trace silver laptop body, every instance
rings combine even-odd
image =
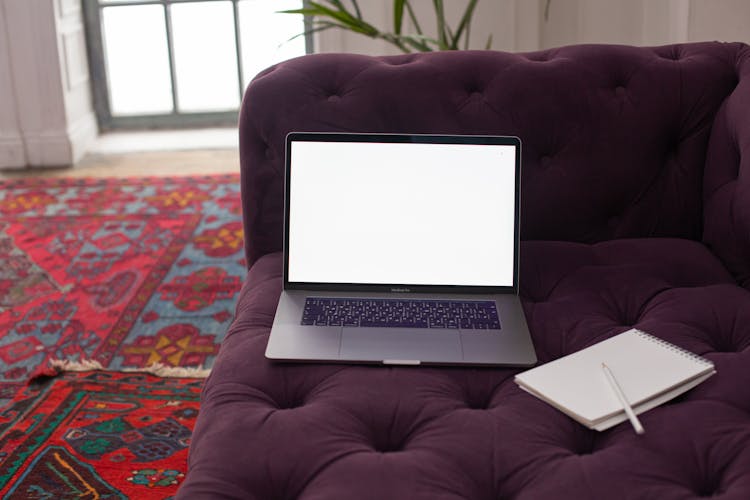
[[[265,355],[271,360],[352,363],[530,366],[536,363],[536,356],[518,295],[520,141],[517,137],[317,133],[290,133],[286,139],[284,257],[284,283]]]

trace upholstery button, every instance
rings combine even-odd
[[[415,60],[415,56],[411,55],[407,55],[405,56],[395,56],[392,58],[385,61],[384,62],[389,65],[394,66],[398,66],[407,64],[411,63]]]
[[[296,395],[290,397],[286,397],[282,399],[273,398],[272,400],[276,403],[276,408],[279,410],[289,410],[297,408],[304,406],[306,402],[304,397]]]
[[[476,410],[485,410],[490,409],[494,393],[491,392],[486,394],[469,394],[466,399],[466,405],[469,409]]]
[[[709,336],[706,341],[710,346],[713,352],[720,353],[736,353],[742,350],[736,346],[723,335],[720,334],[723,332],[715,332]]]
[[[595,435],[590,432],[584,435],[583,435],[576,439],[574,446],[573,453],[580,456],[593,454],[595,450]]]
[[[332,95],[331,95],[326,99],[330,102],[337,102],[341,99],[339,95],[334,94]]]
[[[482,87],[479,83],[475,82],[465,83],[464,88],[465,92],[470,96],[481,95]]]
[[[679,60],[681,56],[678,49],[675,46],[669,53],[665,53],[665,54],[661,56],[665,59],[674,60]]]
[[[272,148],[268,147],[265,150],[265,158],[269,160],[271,160],[274,158],[274,154]]]
[[[700,486],[696,493],[698,497],[706,498],[710,498],[721,495],[722,491],[721,484],[721,479],[718,475],[714,475],[703,482]]]
[[[395,439],[390,434],[386,435],[376,433],[371,445],[374,451],[380,453],[390,453],[404,451],[404,440],[400,439]]]
[[[616,318],[612,318],[619,326],[625,329],[633,328],[640,319],[638,310],[630,310],[620,309],[618,313]]]
[[[540,165],[545,168],[549,167],[551,163],[551,157],[546,155],[540,158]]]
[[[381,444],[375,443],[373,446],[373,450],[378,453],[392,453],[396,452],[405,451],[399,446],[389,446],[390,442],[385,444],[387,445],[383,446]]]
[[[546,62],[550,60],[550,56],[546,53],[542,53],[540,54],[534,54],[527,56],[527,59],[534,62]]]
[[[624,86],[618,86],[615,88],[615,92],[617,96],[621,98],[626,96],[626,90]]]

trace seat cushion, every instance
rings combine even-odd
[[[750,324],[750,292],[736,285],[722,266],[700,243],[676,239],[614,240],[593,245],[534,241],[522,243],[521,271],[522,299],[540,361],[546,363],[635,326],[713,360],[719,373],[688,393],[641,416],[647,434],[638,437],[626,423],[604,432],[591,431],[517,387],[512,378],[518,369],[379,367],[326,364],[276,364],[263,357],[281,286],[281,255],[264,255],[251,269],[239,302],[237,317],[224,342],[210,378],[206,381],[200,414],[191,444],[190,469],[178,498],[333,499],[517,499],[686,498],[723,494],[722,498],[750,499]]]

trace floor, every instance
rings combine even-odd
[[[239,132],[236,126],[231,127],[172,130],[118,131],[101,134],[88,149],[91,153],[121,153],[167,151],[178,150],[238,149]]]
[[[35,177],[121,177],[203,175],[239,172],[238,133],[237,126],[231,127],[174,130],[124,131],[107,132],[100,135],[89,145],[87,154],[74,166],[59,168],[31,168],[16,170],[0,170],[0,180],[7,179]]]
[[[40,168],[5,171],[0,171],[0,180],[29,177],[117,177],[203,175],[239,172],[239,156],[237,148],[231,149],[207,149],[172,151],[152,151],[125,153],[105,153],[95,152],[87,154],[81,161],[72,167],[60,168]]]

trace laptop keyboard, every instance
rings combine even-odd
[[[444,329],[501,329],[495,301],[468,300],[369,299],[337,298],[315,297],[306,299],[301,325],[332,326],[377,327],[421,328]]]

